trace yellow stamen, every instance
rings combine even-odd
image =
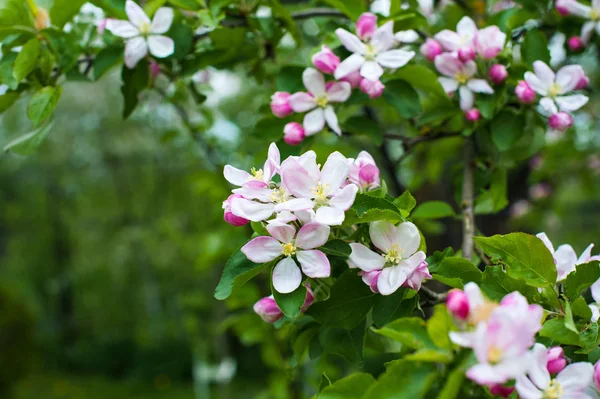
[[[402,260],[403,256],[404,250],[397,245],[398,244],[393,244],[389,251],[387,253],[384,257],[386,261],[393,264],[397,264]]]
[[[144,36],[149,34],[150,32],[151,24],[147,22],[142,22],[138,29],[139,29],[141,35]]]
[[[555,380],[557,379],[552,379],[548,387],[545,391],[544,394],[544,398],[547,399],[556,399],[560,398],[563,394],[563,390],[559,383]]]
[[[264,177],[264,174],[262,169],[258,169],[252,168],[251,171],[252,176],[253,174],[253,179],[263,181]]]
[[[282,248],[282,251],[283,255],[287,256],[291,256],[295,254],[296,252],[296,248],[294,244],[290,242],[291,243],[283,243],[281,244]]]
[[[286,201],[287,196],[285,191],[281,186],[280,188],[276,188],[272,190],[270,196],[270,200],[275,203],[282,203]]]
[[[455,79],[458,83],[460,85],[465,84],[468,80],[469,78],[470,77],[465,74],[461,72],[459,72],[455,74]]]
[[[317,205],[325,205],[328,203],[329,185],[330,184],[325,184],[319,183],[316,187],[312,189],[312,193],[316,202]]]
[[[471,324],[476,325],[481,322],[487,322],[491,314],[496,308],[499,304],[485,300],[484,304],[483,304],[475,308],[471,313],[469,320]]]
[[[594,22],[595,21],[599,19],[600,19],[600,11],[599,11],[595,9],[591,9],[589,14],[590,20],[591,18]]]
[[[319,107],[324,108],[328,105],[328,99],[326,95],[322,95],[320,96],[315,98],[315,100],[316,102]]]
[[[493,364],[497,364],[501,359],[502,355],[502,351],[498,348],[497,347],[493,347],[489,349],[488,354],[488,359],[489,363]]]
[[[377,53],[377,52],[373,45],[369,43],[368,42],[365,46],[365,50],[364,55],[365,60],[371,61],[374,60]]]
[[[549,89],[548,91],[548,95],[549,97],[553,97],[557,96],[560,92],[561,90],[561,86],[555,83],[553,83]]]

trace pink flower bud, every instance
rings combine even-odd
[[[508,75],[507,71],[505,66],[500,64],[493,64],[489,71],[489,76],[493,83],[498,84],[502,84],[506,79]]]
[[[260,299],[258,302],[256,302],[253,308],[255,313],[259,315],[265,322],[269,323],[273,323],[277,321],[283,317],[283,313],[272,296],[271,296]]]
[[[433,39],[429,38],[421,45],[420,50],[422,55],[426,57],[429,61],[433,61],[438,55],[442,53],[442,47],[440,43]]]
[[[473,108],[465,112],[466,117],[468,121],[474,122],[478,121],[480,119],[481,115],[480,111],[476,108]]]
[[[557,0],[556,2],[556,6],[555,6],[558,13],[562,16],[566,16],[570,14],[569,8],[567,4],[568,2],[573,0]]]
[[[296,122],[291,122],[286,124],[284,128],[284,140],[287,144],[292,145],[297,145],[303,141],[305,137],[305,131],[302,125]]]
[[[583,76],[578,82],[575,88],[575,90],[582,90],[588,87],[590,81],[588,77],[587,76]]]
[[[160,74],[160,66],[156,61],[152,60],[151,60],[149,64],[149,70],[151,78],[154,79]]]
[[[582,50],[584,46],[584,44],[582,40],[579,36],[573,36],[568,39],[568,45],[571,50],[575,52],[578,52]]]
[[[371,99],[381,96],[385,87],[379,80],[375,81],[372,81],[365,78],[361,81],[360,85],[360,89],[366,94],[368,94]]]
[[[573,125],[573,119],[571,115],[562,111],[551,115],[549,119],[549,125],[552,129],[557,131],[562,132],[566,130]]]
[[[456,318],[460,320],[466,320],[469,314],[470,310],[468,299],[463,290],[454,289],[448,292],[446,301],[446,305],[450,313]]]
[[[367,12],[361,15],[358,20],[356,24],[356,32],[359,38],[363,39],[369,39],[377,29],[377,15]]]
[[[250,222],[246,219],[245,218],[234,215],[231,210],[231,201],[236,198],[244,198],[238,194],[231,194],[227,199],[227,200],[223,202],[224,216],[224,220],[228,223],[232,225],[237,227],[242,226]]]
[[[293,111],[291,107],[288,102],[289,96],[290,98],[290,93],[286,92],[275,92],[271,98],[271,109],[274,115],[280,118],[286,117],[286,116],[290,115]]]
[[[528,104],[532,103],[535,99],[535,93],[528,84],[524,81],[519,81],[515,89],[515,93],[517,97],[521,103]]]
[[[301,309],[302,312],[304,312],[311,306],[314,301],[314,294],[309,284],[307,282],[306,286],[307,292],[305,300],[303,305]]]
[[[328,47],[323,45],[320,51],[314,54],[312,58],[312,62],[317,69],[324,73],[329,74],[333,74],[335,70],[340,63],[340,58],[333,53]]]
[[[528,192],[531,199],[536,200],[540,200],[549,197],[552,192],[552,187],[547,183],[541,183],[533,185],[529,188]]]
[[[96,28],[98,34],[101,35],[103,34],[106,29],[108,24],[110,20],[110,18],[103,18],[98,24]]]
[[[357,185],[362,191],[367,190],[371,190],[380,187],[380,172],[372,156],[367,151],[361,151],[355,160],[350,164],[348,176],[350,183]]]
[[[354,89],[359,87],[363,79],[359,71],[355,71],[344,77],[339,80],[342,81],[350,83],[351,87]]]
[[[558,346],[548,348],[548,353],[547,368],[549,373],[553,374],[557,374],[565,368],[566,364],[566,360],[564,357],[564,352],[562,348]]]
[[[594,368],[593,381],[596,388],[596,389],[600,390],[600,361],[598,361],[594,366]]]
[[[508,397],[514,392],[515,388],[511,386],[506,386],[499,384],[493,384],[489,386],[490,392],[492,395],[506,398]]]
[[[464,63],[468,61],[474,60],[476,55],[475,50],[469,47],[467,47],[459,49],[458,54],[458,58]]]

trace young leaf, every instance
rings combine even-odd
[[[291,293],[285,294],[280,293],[272,287],[272,292],[275,300],[277,304],[283,313],[290,318],[293,319],[300,315],[302,307],[306,299],[307,291],[305,286],[301,285],[301,286]]]
[[[130,69],[123,65],[122,74],[122,82],[121,91],[124,99],[123,118],[128,118],[137,105],[139,100],[138,97],[139,93],[147,87],[149,82],[149,71],[148,62],[141,60],[134,69]]]
[[[577,266],[574,272],[570,273],[567,277],[565,284],[565,294],[572,300],[576,299],[577,297],[581,295],[582,291],[588,288],[600,278],[600,261],[593,261],[588,263]]]
[[[418,399],[423,398],[437,377],[436,364],[426,363],[412,362],[408,360],[398,360],[389,363],[386,372],[381,375],[375,384],[371,386],[363,397],[363,399]]]
[[[565,326],[565,319],[561,318],[555,318],[546,321],[543,325],[542,330],[540,330],[539,335],[542,337],[546,337],[551,338],[554,342],[567,345],[579,345],[579,334],[572,331]]]
[[[433,314],[427,322],[427,330],[430,337],[434,344],[438,347],[449,351],[452,350],[452,343],[449,338],[449,334],[454,324],[445,305],[439,304],[435,306]]]
[[[27,76],[36,68],[41,46],[39,39],[35,38],[32,38],[25,44],[19,53],[15,61],[13,75],[17,82],[22,81]]]
[[[354,374],[339,380],[332,384],[326,387],[317,395],[317,399],[361,399],[363,395],[366,391],[375,381],[372,375],[367,373],[354,373]]]
[[[517,114],[511,111],[506,110],[499,113],[491,122],[491,133],[492,141],[500,151],[505,151],[511,148],[514,143],[516,143],[523,133],[526,124],[524,114]]]
[[[531,66],[535,61],[540,60],[547,64],[550,62],[550,53],[547,39],[544,33],[537,29],[531,29],[526,33],[521,46],[521,54],[523,62],[529,66]]]
[[[22,155],[30,155],[36,152],[37,148],[45,141],[53,125],[53,121],[43,125],[29,133],[28,133],[13,140],[4,146],[3,151],[10,151]]]
[[[482,276],[482,272],[474,265],[469,261],[463,258],[455,257],[450,257],[443,259],[438,268],[436,273],[433,275],[434,279],[454,288],[463,288],[464,284],[468,282],[473,282],[480,283]]]
[[[422,349],[426,348],[433,349],[438,349],[431,339],[426,328],[426,325],[425,321],[417,317],[404,317],[396,320],[379,329],[373,329],[375,333],[382,335],[400,342],[406,346],[413,349]]]
[[[349,225],[363,223],[368,223],[379,220],[397,221],[404,220],[404,216],[408,216],[408,213],[403,214],[401,210],[391,202],[386,199],[374,197],[363,194],[357,194],[355,201],[351,208],[346,212],[344,225]]]
[[[60,86],[55,87],[51,86],[48,86],[43,88],[33,95],[28,105],[27,113],[29,118],[35,126],[37,126],[49,117],[56,106],[62,92],[62,87]]]
[[[263,270],[267,264],[256,264],[247,259],[246,255],[239,250],[229,259],[229,260],[225,266],[223,273],[214,293],[214,297],[220,301],[229,297],[235,288],[238,288],[244,284]]]
[[[405,81],[397,79],[386,83],[386,88],[384,91],[383,96],[387,103],[395,107],[401,117],[408,119],[418,116],[421,112],[421,106],[419,100],[419,95],[411,85]]]
[[[94,80],[98,80],[101,77],[113,67],[117,65],[122,62],[123,54],[123,49],[120,47],[107,47],[99,52],[96,56],[94,60],[93,76]]]
[[[412,216],[413,218],[432,219],[437,219],[447,217],[454,216],[455,214],[451,206],[445,202],[441,201],[428,201],[421,204],[413,211]]]
[[[329,241],[323,246],[318,249],[327,255],[337,256],[339,257],[348,258],[352,252],[351,248],[347,243],[342,240],[338,239],[333,240]]]
[[[403,194],[396,198],[393,202],[400,210],[405,211],[407,215],[415,208],[416,204],[416,200],[408,190],[403,193]]]
[[[334,327],[323,327],[320,332],[319,337],[319,341],[324,351],[331,354],[335,354],[344,357],[350,363],[357,363],[362,366],[365,335],[365,323],[363,322],[351,329],[346,329]]]

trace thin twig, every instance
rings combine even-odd
[[[447,293],[438,293],[423,285],[420,289],[420,292],[422,292],[438,303],[444,302],[445,301],[447,297]]]
[[[473,155],[474,150],[472,138],[469,137],[464,139],[464,150],[463,157],[464,167],[462,193],[463,225],[463,232],[462,253],[463,257],[470,261],[472,259],[473,249],[473,237],[475,229],[475,222],[473,205],[474,199],[473,162],[474,164]]]

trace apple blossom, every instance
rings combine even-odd
[[[452,93],[458,90],[460,95],[460,106],[463,111],[470,110],[473,106],[475,97],[474,93],[480,93],[493,94],[493,90],[486,80],[473,78],[477,71],[477,65],[472,61],[462,63],[456,54],[448,53],[444,53],[435,58],[434,62],[437,69],[445,77],[439,77],[438,80],[447,93]]]
[[[547,369],[550,374],[557,374],[565,368],[566,364],[566,360],[564,357],[564,352],[561,346],[556,346],[548,349],[547,354],[548,358],[547,359]]]
[[[473,20],[465,15],[458,23],[456,28],[456,32],[446,29],[434,35],[434,39],[438,41],[446,51],[456,52],[461,49],[468,48],[474,49],[474,42],[473,42],[478,30]]]
[[[532,360],[527,368],[527,373],[517,376],[515,386],[520,398],[525,399],[541,399],[545,398],[558,399],[580,398],[582,399],[589,398],[585,393],[586,388],[591,384],[594,372],[594,367],[589,363],[580,362],[571,364],[563,369],[553,380],[547,369],[548,353],[546,347],[541,344],[536,344],[531,352],[531,358]]]
[[[231,194],[227,199],[227,200],[223,202],[224,216],[224,220],[228,223],[232,225],[237,227],[242,226],[250,222],[250,220],[234,215],[231,210],[231,201],[236,198],[244,198],[238,194]]]
[[[515,93],[518,99],[521,103],[528,104],[532,103],[535,99],[536,94],[530,86],[526,82],[522,80],[523,81],[519,81],[515,89]]]
[[[412,51],[408,51],[400,49],[392,49],[396,43],[393,32],[393,21],[389,21],[377,29],[368,40],[365,44],[362,42],[359,37],[341,28],[336,29],[336,34],[346,49],[354,54],[344,60],[335,71],[334,75],[336,79],[340,79],[356,71],[360,71],[361,76],[367,79],[374,81],[378,80],[383,74],[383,68],[400,68],[409,62],[416,54]]]
[[[380,178],[380,172],[372,156],[367,151],[361,151],[358,155],[356,159],[348,159],[349,164],[350,163],[348,175],[348,180],[353,184],[359,187],[360,191],[367,191],[379,188],[381,183]]]
[[[432,61],[440,54],[443,52],[441,44],[434,39],[428,38],[420,47],[420,52],[427,60]]]
[[[483,59],[491,59],[496,57],[501,52],[505,45],[507,35],[496,26],[489,26],[478,31],[474,38],[474,45],[477,52]]]
[[[377,17],[375,14],[368,12],[362,14],[359,18],[356,23],[356,33],[358,37],[362,40],[366,40],[370,39],[377,29]]]
[[[286,92],[275,92],[271,97],[271,101],[270,106],[273,114],[279,118],[285,117],[294,112],[289,103],[290,93]]]
[[[474,122],[478,121],[480,119],[481,115],[480,111],[476,108],[473,108],[465,112],[466,117],[468,121]]]
[[[565,112],[557,112],[552,114],[551,114],[549,118],[549,124],[550,128],[558,132],[562,132],[566,130],[573,125],[573,120],[572,116]]]
[[[386,221],[371,222],[369,228],[369,234],[373,244],[381,253],[376,252],[359,243],[350,243],[352,250],[349,261],[353,267],[358,267],[364,273],[369,273],[367,278],[376,278],[376,287],[369,284],[374,291],[386,295],[390,295],[403,285],[417,272],[422,276],[429,275],[426,265],[424,270],[417,271],[426,259],[424,251],[418,251],[421,240],[419,231],[412,222],[404,222],[396,226]],[[420,287],[421,280],[416,275],[417,281],[412,285]],[[363,273],[363,280],[367,282]]]
[[[419,36],[417,32],[413,30],[407,30],[405,31],[399,31],[395,33],[394,38],[398,43],[414,43],[418,41],[419,40]]]
[[[496,84],[500,84],[504,83],[504,82],[508,76],[508,73],[505,66],[501,64],[495,64],[493,65],[492,65],[489,71],[489,76],[491,81]]]
[[[336,103],[345,102],[349,97],[351,93],[351,85],[346,82],[334,82],[328,87],[326,87],[324,76],[319,72],[313,68],[308,68],[304,70],[302,78],[305,86],[309,92],[301,92],[293,94],[289,99],[289,103],[294,112],[304,112],[311,111],[305,115],[303,123],[306,136],[310,136],[324,129],[326,123],[337,135],[341,135],[341,131],[339,125],[337,117],[331,103]]]
[[[351,86],[351,88],[356,88],[360,87],[361,82],[362,84],[363,77],[361,76],[359,71],[355,71],[344,77],[340,79],[339,80],[343,82],[348,82]]]
[[[558,13],[562,16],[566,16],[570,14],[569,10],[573,7],[570,5],[566,3],[568,3],[574,1],[572,0],[557,0],[555,4],[555,7]]]
[[[372,81],[368,79],[362,79],[360,86],[361,91],[368,95],[371,99],[376,98],[381,96],[385,87],[382,82],[378,80]]]
[[[278,172],[280,165],[280,153],[275,143],[271,143],[269,147],[267,160],[266,160],[262,169],[258,169],[252,168],[250,173],[236,168],[230,165],[226,165],[224,168],[224,178],[230,183],[236,186],[250,186],[260,188],[268,187],[269,184],[274,175]]]
[[[329,225],[341,225],[345,217],[344,212],[351,207],[354,202],[358,188],[355,184],[344,185],[348,176],[349,168],[347,159],[338,152],[331,153],[321,170],[316,162],[316,156],[312,156],[315,152],[308,152],[312,155],[298,158],[291,157],[282,163],[281,169],[282,183],[297,198],[310,201],[312,209],[316,210],[315,217],[317,222]]]
[[[446,305],[449,311],[453,316],[459,320],[466,320],[469,314],[469,302],[467,297],[464,291],[456,289],[452,289],[454,290],[449,291],[446,300]]]
[[[273,261],[283,256],[273,270],[273,288],[281,293],[290,293],[297,289],[302,282],[302,271],[307,277],[318,278],[330,277],[330,263],[324,253],[315,249],[325,244],[329,236],[330,227],[319,223],[310,223],[305,225],[297,232],[293,226],[281,223],[272,223],[267,225],[267,230],[271,236],[261,236],[255,238],[242,247],[241,251],[245,254],[250,261],[257,263],[264,263]],[[300,264],[301,270],[292,257],[293,255]]]
[[[292,145],[297,145],[303,141],[306,135],[304,129],[301,124],[295,122],[291,122],[286,124],[284,128],[284,140],[287,144]]]
[[[574,0],[558,0],[556,6],[557,9],[561,15],[573,15],[590,20],[583,24],[581,31],[581,40],[584,44],[588,44],[594,31],[600,32],[600,24],[599,20],[600,14],[600,1],[596,0],[592,0],[591,5],[590,6],[582,4]]]
[[[465,62],[474,60],[476,56],[475,50],[469,47],[465,47],[458,50],[457,55],[458,53],[458,57],[461,62]]]
[[[575,52],[578,52],[582,50],[584,46],[583,42],[579,36],[573,36],[568,39],[568,45],[571,50]]]
[[[544,232],[541,232],[536,235],[545,245],[552,255],[557,269],[557,282],[565,279],[571,272],[575,271],[576,265],[587,263],[591,260],[595,260],[596,257],[591,257],[591,251],[595,244],[590,244],[578,258],[572,246],[568,244],[561,245],[555,250],[552,243]]]
[[[411,274],[410,274],[405,282],[402,286],[410,288],[417,291],[420,290],[422,284],[424,280],[433,278],[431,277],[433,276],[429,273],[428,264],[426,261],[422,261],[417,267],[415,271]]]
[[[134,68],[136,64],[149,53],[158,58],[165,58],[173,54],[175,48],[173,39],[163,35],[169,30],[173,20],[173,9],[165,7],[159,8],[155,13],[152,21],[144,12],[142,8],[132,0],[127,0],[125,8],[129,21],[110,19],[106,27],[115,35],[127,39],[125,50],[125,63],[128,68]]]
[[[337,67],[341,63],[339,57],[332,52],[333,51],[326,46],[324,44],[321,48],[321,50],[313,55],[312,60],[313,65],[321,72],[327,74],[333,74]]]

